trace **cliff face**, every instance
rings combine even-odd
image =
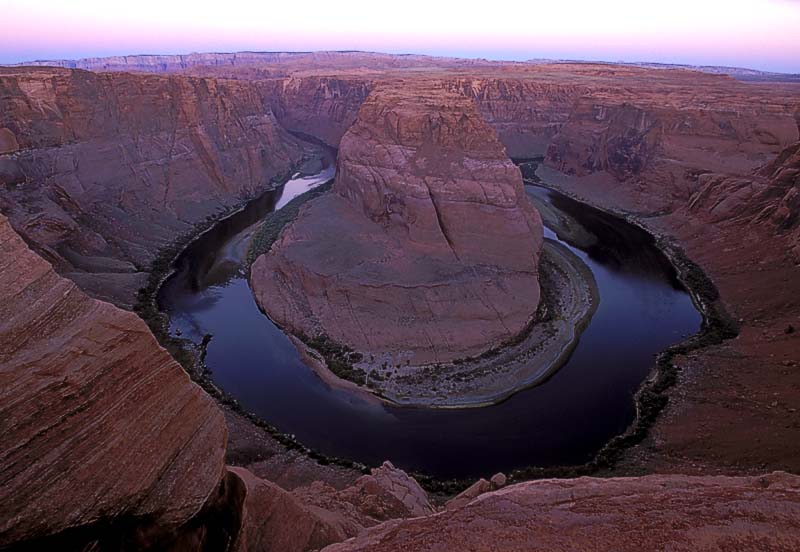
[[[0,208],[17,231],[58,269],[92,295],[130,306],[157,251],[211,216],[218,215],[272,187],[275,179],[287,173],[314,152],[291,136],[275,120],[264,92],[248,83],[174,77],[143,76],[48,69],[0,69]]]
[[[749,175],[735,175],[710,172],[697,175],[697,191],[692,194],[688,207],[689,211],[713,223],[732,221],[754,224],[768,224],[777,234],[790,233],[800,224],[800,142],[787,147],[771,162]]]
[[[0,432],[3,436],[0,454],[0,548],[41,549],[168,550],[276,550],[300,552],[343,540],[386,519],[426,515],[433,511],[425,493],[413,479],[388,463],[338,491],[319,481],[291,493],[240,468],[225,468],[226,428],[222,412],[158,343],[138,316],[89,297],[26,246],[4,216],[0,215]]]
[[[648,182],[647,194],[662,203],[674,196],[687,200],[686,173],[697,170],[746,174],[769,161],[784,148],[799,139],[793,113],[798,99],[792,87],[766,87],[743,84],[726,77],[687,71],[661,71],[628,67],[585,64],[564,65],[545,65],[523,70],[496,71],[489,77],[462,78],[450,81],[450,86],[474,98],[483,116],[496,130],[512,156],[523,157],[546,154],[546,164],[570,175],[583,176],[601,173],[614,181]]]
[[[223,472],[226,431],[223,418],[211,399],[192,383],[181,367],[161,348],[139,317],[84,295],[73,283],[57,275],[48,264],[29,249],[4,216],[0,215],[0,433],[3,437],[0,458],[0,546],[65,532],[63,545],[73,537],[81,541],[92,530],[99,539],[109,530],[122,542],[135,542],[134,526],[143,534],[166,536],[198,512],[216,490]]]
[[[259,83],[268,90],[272,109],[280,123],[287,129],[317,138],[331,146],[336,147],[344,134],[354,121],[373,84],[371,80],[361,77],[300,76]]]
[[[483,118],[493,127],[512,158],[522,158],[544,155],[554,136],[558,134],[562,126],[568,121],[575,102],[587,89],[586,85],[567,82],[548,82],[499,74],[492,77],[480,78],[464,78],[451,81],[448,86],[474,99]]]
[[[641,202],[653,204],[686,201],[692,189],[691,176],[696,170],[745,174],[759,167],[787,145],[797,139],[797,130],[786,107],[759,105],[746,96],[729,98],[720,106],[710,107],[694,98],[670,98],[666,101],[640,95],[634,98],[619,97],[599,98],[595,96],[580,99],[548,149],[546,162],[561,171],[576,176],[605,172],[617,181],[635,182],[644,186]]]
[[[324,334],[359,351],[375,354],[397,354],[409,363],[440,362],[477,353],[522,331],[539,304],[538,257],[542,242],[542,221],[525,196],[519,171],[510,162],[491,128],[482,121],[471,100],[443,89],[440,84],[414,81],[388,84],[375,89],[359,112],[358,119],[341,141],[334,191],[305,207],[268,254],[256,260],[250,276],[257,301],[274,320],[291,331],[311,336]]]
[[[57,535],[50,548],[70,543],[159,547],[259,549],[277,542],[284,550],[302,550],[354,536],[381,520],[414,516],[416,521],[390,522],[341,547],[382,549],[565,546],[564,534],[584,548],[663,548],[667,543],[740,548],[798,549],[798,478],[781,474],[749,479],[673,476],[529,483],[486,495],[466,506],[435,515],[418,485],[395,470],[382,468],[339,491],[319,482],[289,493],[240,469],[224,470],[225,429],[220,414],[133,315],[86,296],[27,247],[22,239],[87,291],[129,305],[156,251],[200,221],[266,189],[274,176],[290,169],[311,152],[281,127],[342,146],[335,192],[312,203],[253,269],[253,285],[261,303],[278,321],[297,331],[322,331],[367,350],[402,350],[406,360],[435,361],[469,354],[520,329],[538,302],[536,271],[541,222],[522,198],[519,174],[509,165],[500,142],[516,157],[547,153],[547,163],[573,176],[553,183],[600,206],[631,213],[652,230],[672,238],[711,275],[741,330],[737,339],[674,358],[679,380],[649,439],[627,452],[622,469],[698,473],[799,470],[800,448],[795,414],[800,406],[798,173],[797,89],[749,86],[693,73],[588,65],[494,68],[460,65],[431,89],[431,72],[396,72],[428,61],[388,57],[367,71],[321,71],[329,61],[360,69],[370,57],[308,56],[301,76],[278,54],[262,69],[239,70],[239,60],[204,53],[188,61],[179,56],[89,61],[85,67],[231,76],[237,80],[116,74],[50,69],[0,69],[0,210],[0,276],[0,547]],[[420,333],[430,341],[410,352]]]

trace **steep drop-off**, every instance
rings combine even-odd
[[[208,518],[235,533],[238,549],[254,549],[278,542],[287,550],[301,550],[357,534],[366,526],[398,516],[424,516],[430,507],[416,485],[394,471],[337,491],[319,482],[288,493],[241,470],[223,469],[225,430],[218,413],[135,317],[83,294],[31,251],[11,226],[62,273],[93,294],[129,305],[156,251],[208,215],[216,215],[269,187],[269,180],[301,162],[305,149],[280,126],[338,144],[371,88],[398,77],[389,61],[368,76],[321,71],[312,55],[306,68],[319,74],[294,76],[291,69],[242,72],[236,81],[43,69],[0,69],[0,207],[11,223],[0,217],[0,433],[0,547],[57,534],[57,544],[128,540],[129,545],[157,543],[180,524],[202,542]],[[629,473],[677,471],[707,475],[530,483],[485,495],[465,507],[403,523],[391,522],[341,546],[346,549],[366,545],[390,550],[418,546],[476,549],[508,542],[526,550],[544,542],[548,550],[581,541],[586,547],[655,548],[677,542],[691,546],[797,549],[797,478],[782,474],[743,480],[710,478],[707,473],[755,473],[773,469],[798,470],[800,389],[797,191],[797,88],[752,86],[689,72],[565,64],[556,66],[450,69],[440,76],[446,88],[473,98],[480,113],[515,157],[547,153],[546,163],[573,176],[547,181],[606,209],[621,211],[686,251],[713,279],[723,303],[740,329],[737,338],[673,358],[677,383],[649,438],[629,451],[617,468]],[[392,140],[404,127],[355,123],[352,139],[342,139],[342,171],[352,179],[330,196],[319,221],[341,213],[348,233],[360,227],[386,241],[350,240],[368,253],[396,240],[411,244],[406,217],[422,215],[427,230],[413,245],[423,251],[475,259],[467,229],[443,218],[454,248],[436,231],[430,208],[419,210],[418,199],[433,203],[437,192],[406,197],[393,191],[391,172],[365,170],[359,152],[382,156],[406,178],[418,178]],[[424,103],[428,128],[438,120],[472,129],[486,127],[467,105],[466,120],[454,119],[445,102]],[[352,253],[340,245],[341,227],[333,224],[318,258],[340,263]],[[277,246],[290,250],[321,226],[302,217]],[[394,202],[371,199],[365,178],[393,193]],[[347,326],[349,305],[339,296],[336,306]],[[511,181],[491,181],[498,190],[507,190]],[[475,230],[490,235],[499,228],[487,225]],[[630,530],[608,533],[610,522]],[[395,274],[414,273],[400,263]],[[119,69],[140,63],[124,59]]]
[[[359,112],[359,117],[341,141],[334,191],[310,203],[267,254],[256,260],[250,276],[258,303],[277,322],[294,333],[314,337],[322,334],[368,356],[381,357],[376,364],[422,364],[443,362],[476,354],[521,332],[533,316],[539,300],[538,257],[542,242],[542,221],[524,193],[519,171],[510,161],[492,129],[483,122],[469,98],[443,90],[438,83],[413,81],[385,84],[374,90]]]
[[[215,217],[274,186],[277,181],[316,153],[314,148],[297,140],[278,124],[270,109],[266,92],[246,82],[229,82],[205,79],[26,68],[0,70],[0,209],[27,242],[54,264],[58,272],[71,278],[90,294],[128,307],[134,302],[136,290],[141,287],[157,252],[210,217]]]
[[[87,534],[135,544],[137,531],[144,540],[167,536],[199,511],[216,490],[223,474],[226,430],[221,412],[151,335],[146,325],[135,315],[85,295],[73,283],[57,275],[49,264],[30,250],[4,217],[0,214],[0,432],[3,441],[0,456],[0,546],[63,533],[63,542],[88,540]]]

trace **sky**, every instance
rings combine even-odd
[[[278,0],[142,0],[119,2],[108,0],[0,0],[0,64],[39,59],[67,59],[109,55],[247,51],[359,50],[515,60],[539,58],[728,65],[772,71],[800,73],[800,0],[622,0],[478,1],[396,0]]]

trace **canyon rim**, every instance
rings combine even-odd
[[[0,68],[0,550],[390,550],[709,549],[794,550],[800,547],[800,161],[800,84],[681,68],[584,62],[528,63],[350,52],[253,53],[132,56],[32,63]],[[545,468],[530,464],[468,481],[448,481],[411,473],[391,457],[369,466],[311,449],[289,429],[255,415],[236,391],[217,384],[206,358],[216,337],[178,335],[156,296],[182,251],[256,201],[279,197],[286,182],[324,167],[335,148],[334,180],[249,224],[246,236],[252,257],[234,258],[234,272],[294,353],[328,379],[322,388],[363,406],[364,418],[392,403],[412,413],[432,407],[488,406],[535,382],[545,392],[586,328],[615,297],[602,294],[604,274],[586,268],[599,258],[614,268],[613,233],[590,232],[566,209],[531,202],[534,183],[638,227],[665,259],[676,289],[688,290],[702,319],[696,335],[673,336],[631,393],[624,426],[585,463]],[[532,362],[553,352],[544,368]]]

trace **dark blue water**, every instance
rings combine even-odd
[[[401,468],[424,472],[441,478],[485,476],[519,467],[577,464],[587,461],[612,437],[624,431],[634,418],[633,395],[653,366],[656,353],[699,330],[701,317],[676,279],[674,271],[646,233],[620,219],[602,213],[542,188],[529,188],[530,192],[576,220],[598,239],[596,244],[583,249],[562,242],[587,263],[596,278],[601,298],[599,307],[568,362],[543,384],[520,392],[498,405],[479,409],[437,410],[387,407],[327,386],[300,359],[289,339],[258,310],[240,264],[253,224],[280,201],[306,187],[309,182],[294,183],[264,199],[238,222],[233,219],[201,237],[176,262],[177,273],[161,288],[160,305],[170,315],[172,330],[199,342],[204,334],[213,334],[205,357],[215,383],[255,414],[321,452],[376,465],[388,458]],[[549,229],[548,237],[560,241]]]

